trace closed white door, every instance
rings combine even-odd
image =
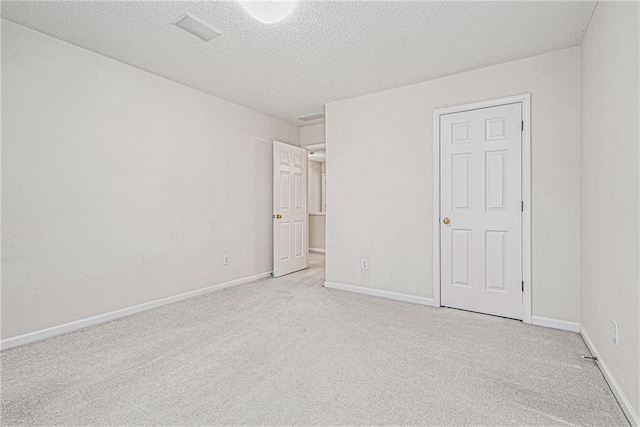
[[[273,221],[273,251],[274,257],[273,276],[276,277],[291,273],[308,267],[308,243],[307,239],[308,229],[307,192],[307,153],[305,149],[274,141],[273,146],[273,204],[274,208]]]
[[[521,104],[517,103],[444,115],[440,117],[440,175],[441,279],[441,305],[517,319],[522,319],[523,296],[522,273],[522,127]]]

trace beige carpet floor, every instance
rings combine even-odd
[[[323,258],[314,254],[312,269],[277,279],[265,279],[155,309],[56,338],[2,352],[2,381],[1,412],[3,425],[185,425],[223,424],[238,425],[579,425],[627,425],[627,421],[595,364],[580,357],[589,354],[579,334],[526,325],[521,322],[444,308],[437,309],[323,288]]]

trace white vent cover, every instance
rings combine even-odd
[[[194,35],[204,41],[207,42],[222,34],[222,32],[213,27],[205,23],[201,20],[188,13],[186,13],[173,22],[174,25]]]
[[[298,118],[298,120],[304,121],[308,121],[325,118],[325,115],[321,113],[317,113],[315,114]]]

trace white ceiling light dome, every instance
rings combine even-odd
[[[238,0],[242,7],[255,19],[265,24],[270,24],[277,23],[291,14],[296,6],[297,0],[251,0],[253,1]]]

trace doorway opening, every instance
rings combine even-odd
[[[327,159],[325,143],[304,146],[308,154],[308,189],[307,193],[308,197],[309,227],[308,234],[309,238],[309,258],[310,266],[322,267],[324,270],[324,259],[326,251],[326,165]]]

